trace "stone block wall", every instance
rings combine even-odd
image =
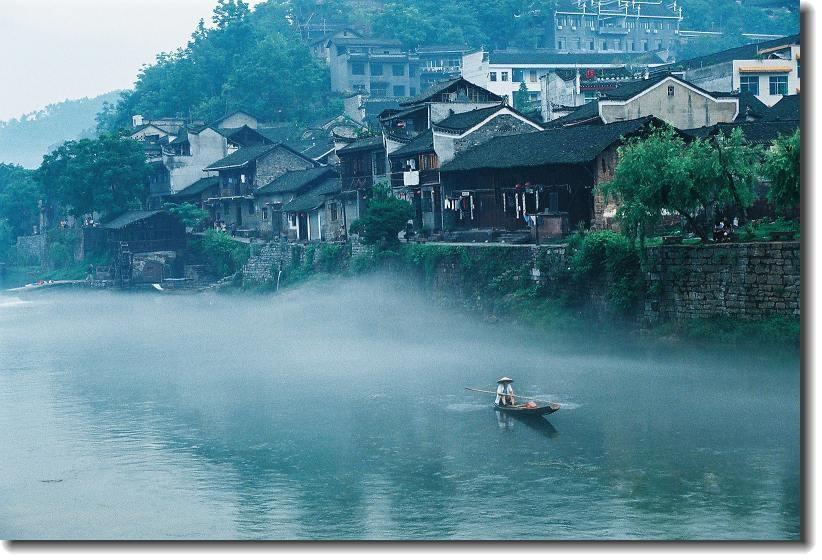
[[[671,320],[675,321],[720,315],[751,319],[775,314],[800,316],[800,242],[758,243],[693,246],[679,245],[648,248],[647,295],[645,301],[643,317],[648,322]]]
[[[47,237],[44,233],[39,235],[23,236],[17,237],[17,259],[20,264],[33,266],[37,265],[42,266],[46,266],[48,261],[47,244]]]

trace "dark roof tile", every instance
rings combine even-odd
[[[433,137],[433,133],[430,129],[421,133],[415,137],[408,143],[389,154],[389,157],[405,157],[434,152]]]
[[[330,167],[318,167],[308,169],[291,171],[287,172],[271,182],[257,189],[256,194],[273,194],[295,192],[302,190],[324,177],[331,175],[336,175],[336,171]]]
[[[623,136],[634,134],[653,123],[662,123],[653,117],[643,118],[600,125],[583,125],[571,127],[549,129],[544,131],[498,137],[457,155],[453,160],[442,165],[441,171],[446,172],[485,169],[503,169],[519,167],[531,167],[548,165],[587,163],[595,159],[597,155],[616,142]]]
[[[209,165],[205,170],[217,170],[238,167],[242,167],[255,160],[269,153],[279,147],[279,144],[264,144],[240,148],[231,154]]]

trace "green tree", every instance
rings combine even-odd
[[[94,212],[109,216],[141,205],[148,193],[148,179],[150,172],[142,146],[139,142],[113,134],[103,134],[98,138],[66,142],[45,157],[40,167],[35,173],[35,178],[42,184],[47,200],[63,205],[74,216],[80,216]]]
[[[34,177],[34,172],[16,165],[0,164],[0,220],[4,220],[13,236],[28,234],[32,232],[32,226],[39,223],[39,203],[43,196],[41,187]]]
[[[752,199],[752,184],[758,172],[752,150],[741,136],[721,137],[714,140],[697,140],[687,143],[670,127],[656,128],[648,137],[632,139],[618,149],[619,160],[612,180],[598,187],[604,196],[614,196],[618,202],[617,216],[625,234],[644,245],[645,233],[659,223],[663,212],[675,213],[683,217],[691,229],[704,241],[708,240],[709,229],[701,216],[707,210],[734,204],[742,208],[750,206]]]
[[[768,195],[769,200],[778,210],[782,211],[794,209],[799,205],[801,188],[800,175],[800,155],[801,139],[800,132],[798,128],[791,136],[780,136],[766,152],[765,156],[764,171],[765,177],[769,179],[771,183]]]
[[[514,92],[513,97],[513,104],[515,109],[522,113],[529,114],[533,109],[530,99],[530,94],[525,83],[521,81],[518,91]]]
[[[205,222],[209,217],[209,213],[193,204],[189,203],[183,203],[179,204],[173,203],[165,203],[163,208],[180,219],[186,227],[196,228]]]
[[[413,208],[409,203],[392,196],[390,186],[386,183],[381,183],[374,186],[371,198],[368,202],[366,211],[363,216],[352,223],[350,227],[350,231],[361,236],[366,243],[387,246],[395,245],[399,242],[398,235],[406,226],[409,219],[413,218]]]

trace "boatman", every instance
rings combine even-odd
[[[508,377],[503,377],[498,380],[498,386],[496,392],[496,397],[495,404],[505,406],[511,406],[515,405],[515,396],[512,384],[513,380]]]

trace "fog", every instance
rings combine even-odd
[[[375,278],[320,283],[267,295],[185,295],[44,291],[24,298],[0,294],[0,424],[17,427],[0,438],[0,446],[11,450],[0,465],[0,479],[8,480],[9,500],[0,507],[0,538],[117,538],[547,538],[794,538],[798,535],[799,393],[798,359],[624,342],[609,344],[563,333],[539,333],[504,323],[486,324],[393,279]],[[467,392],[465,386],[493,389],[500,375],[513,376],[518,393],[559,401],[563,409],[544,420],[526,423],[495,414],[491,396]],[[79,513],[75,498],[91,497]]]

